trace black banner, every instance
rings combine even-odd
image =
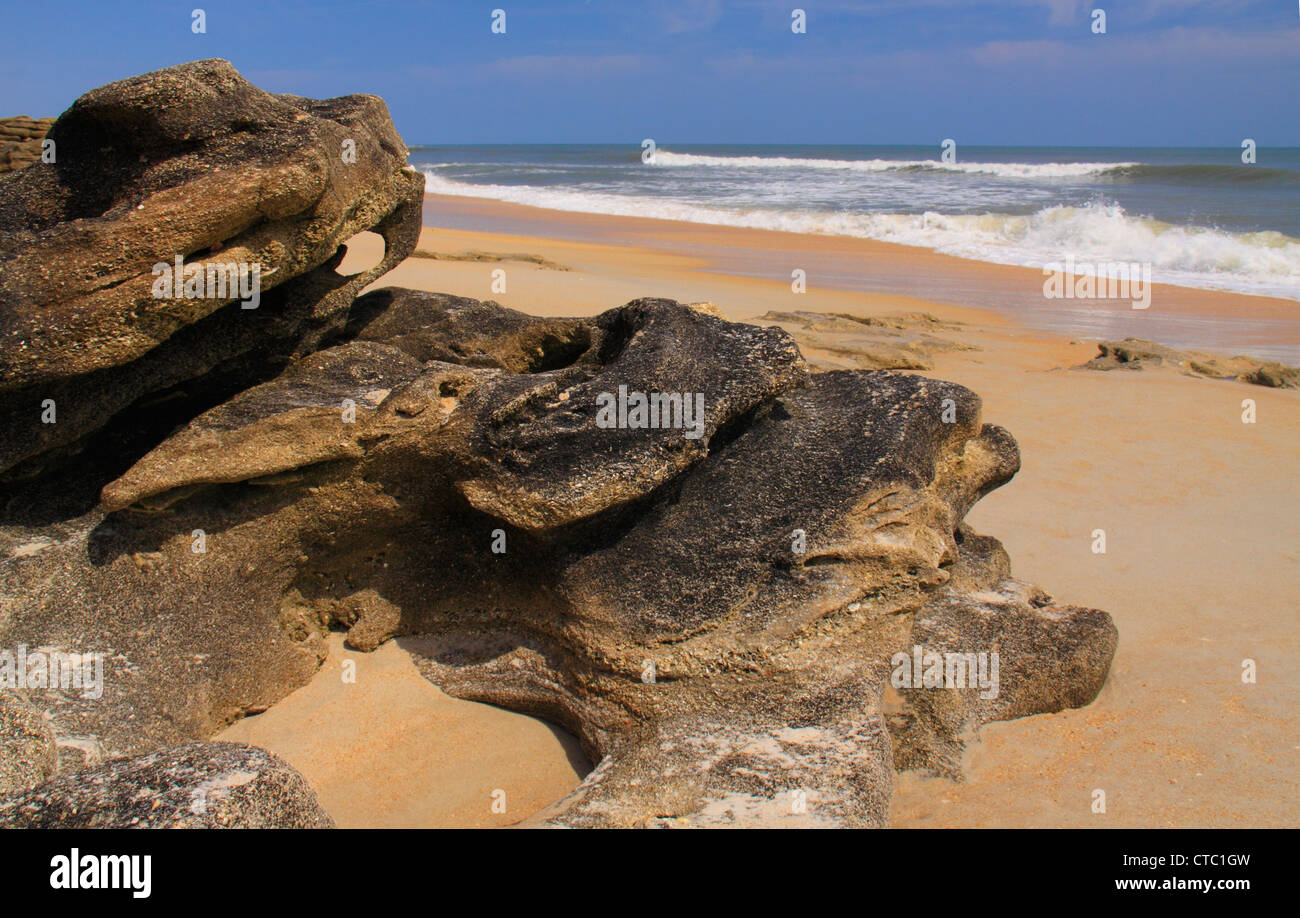
[[[586,903],[662,905],[703,885],[744,895],[777,887],[815,902],[837,889],[870,889],[871,902],[948,910],[966,896],[972,909],[996,902],[1024,903],[1102,901],[1182,905],[1194,899],[1229,908],[1262,892],[1276,898],[1291,885],[1282,877],[1294,835],[1271,830],[918,830],[726,833],[564,832],[541,837],[536,831],[230,831],[13,831],[0,833],[0,854],[6,890],[20,901],[30,896],[52,901],[114,902],[121,906],[218,902],[337,906],[350,901],[375,905],[396,897],[417,899],[448,892],[488,897],[497,906],[514,896],[535,901],[573,894]]]

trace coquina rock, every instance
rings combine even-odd
[[[23,794],[0,799],[0,828],[334,828],[333,819],[321,808],[313,791],[298,773],[273,754],[257,747],[225,742],[196,742],[141,756],[119,759],[72,775],[57,778]]]
[[[17,473],[32,475],[141,400],[178,400],[195,413],[315,348],[362,288],[412,252],[419,234],[423,179],[405,163],[407,152],[380,98],[365,95],[322,101],[266,93],[250,85],[225,61],[211,60],[182,65],[103,86],[82,96],[49,128],[58,156],[0,179],[0,422],[7,434],[0,446],[0,473],[42,453]],[[382,263],[353,277],[335,271],[350,237],[370,229],[385,237],[386,249]],[[173,272],[178,259],[184,267],[171,289],[160,287],[160,265]]]
[[[1099,355],[1078,368],[1104,371],[1117,369],[1134,370],[1162,367],[1176,368],[1187,375],[1239,381],[1274,388],[1300,388],[1300,369],[1277,362],[1242,356],[1227,357],[1194,351],[1182,351],[1138,338],[1127,338],[1121,341],[1102,341],[1098,343]]]
[[[57,756],[53,734],[49,724],[36,709],[15,693],[0,687],[0,796],[27,790],[43,782],[55,774],[57,767]]]
[[[577,734],[596,768],[570,796],[534,818],[535,824],[576,826],[885,825],[897,768],[960,777],[963,748],[986,722],[1088,704],[1102,688],[1118,638],[1107,613],[1060,603],[1014,577],[1002,546],[962,522],[974,502],[1015,475],[1020,453],[1011,434],[982,420],[979,397],[957,385],[885,370],[810,371],[786,330],[729,322],[707,306],[644,298],[587,318],[536,318],[480,300],[387,287],[364,295],[331,275],[340,242],[361,225],[384,228],[399,255],[419,196],[377,101],[358,96],[323,104],[257,93],[220,62],[201,62],[96,90],[61,118],[52,135],[110,147],[150,130],[172,145],[140,167],[153,202],[106,197],[88,160],[57,175],[40,165],[0,182],[0,195],[31,209],[37,229],[9,248],[2,314],[3,383],[32,397],[61,385],[98,409],[62,434],[21,441],[22,485],[0,493],[0,647],[99,656],[102,686],[44,684],[26,698],[50,737],[0,729],[0,773],[22,776],[0,800],[0,820],[29,825],[65,824],[86,793],[99,825],[131,820],[130,787],[162,798],[160,824],[194,824],[180,801],[191,787],[230,773],[227,753],[200,742],[238,718],[268,708],[315,674],[334,628],[362,651],[397,638],[427,677],[451,694],[545,717]],[[183,207],[214,181],[226,189],[222,209],[265,193],[292,203],[219,238],[250,253],[283,242],[282,278],[254,312],[232,302],[190,318],[134,299],[148,279],[132,247],[181,236],[210,247]],[[38,303],[45,265],[72,264],[78,311]],[[232,808],[221,824],[312,824],[308,806]],[[316,153],[369,126],[368,169],[351,172]],[[53,742],[59,776],[16,798],[17,789],[49,776],[21,763]],[[93,505],[57,497],[89,482],[98,491]],[[242,94],[247,105],[225,109],[225,93]],[[159,194],[176,209],[159,220]]]
[[[797,312],[767,312],[756,321],[778,324],[792,334],[804,355],[825,368],[932,370],[934,354],[963,350],[973,350],[974,346],[943,335],[958,328],[958,324],[942,321],[927,312],[874,317],[801,311]]]
[[[37,611],[21,581],[5,584],[18,609],[30,609],[28,639],[58,645],[91,627],[148,677],[106,688],[111,701],[70,705],[114,751],[210,732],[242,713],[262,709],[305,678],[323,655],[327,628],[351,627],[363,649],[400,634],[427,676],[450,693],[544,716],[576,732],[599,768],[546,822],[571,825],[885,824],[896,764],[955,775],[962,745],[982,722],[1084,704],[1100,691],[1116,642],[1106,613],[1055,604],[1036,588],[1013,580],[1002,549],[961,524],[974,501],[1015,474],[1019,453],[1009,433],[980,421],[978,397],[960,386],[892,372],[839,371],[809,375],[785,332],[730,322],[666,300],[641,300],[590,319],[534,319],[489,303],[388,288],[355,302],[340,342],[193,420],[103,490],[106,516],[88,531],[12,566],[38,572],[66,559],[41,589],[57,593],[63,616]],[[924,652],[1001,655],[1000,685],[990,700],[970,677],[956,686],[897,685],[898,658]],[[601,426],[600,411],[620,391],[703,397],[699,426]],[[100,595],[118,596],[111,618],[95,608]],[[144,641],[124,638],[151,618]],[[189,647],[194,664],[166,663]]]
[[[1117,646],[1118,634],[1107,612],[1059,603],[1039,588],[1013,579],[1008,555],[996,539],[979,535],[964,524],[957,531],[959,552],[948,582],[915,613],[906,654],[909,673],[922,673],[922,679],[897,689],[888,699],[887,716],[897,767],[960,780],[962,752],[985,723],[1081,707],[1091,702],[1101,689]],[[962,684],[948,687],[949,670],[969,674]],[[931,668],[940,682],[927,687],[925,675]],[[990,678],[987,689],[978,684],[982,669]],[[997,650],[996,670],[992,669],[991,651]]]

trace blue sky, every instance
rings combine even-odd
[[[1300,146],[1300,4],[1295,0],[824,0],[683,0],[531,2],[371,2],[186,0],[182,3],[110,0],[15,3],[5,0],[6,52],[0,65],[0,114],[56,115],[89,87],[188,60],[223,56],[263,89],[320,97],[367,91],[384,96],[407,143],[569,142],[754,143],[936,143],[950,136],[961,144],[1236,146],[1247,136],[1264,146]],[[798,6],[807,13],[807,34],[791,33],[791,10]],[[1092,34],[1090,10],[1106,10],[1107,35]],[[191,33],[191,9],[206,11],[207,34]],[[506,34],[491,33],[492,9],[506,10]]]

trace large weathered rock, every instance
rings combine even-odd
[[[610,536],[578,538],[560,553],[558,585],[503,603],[504,609],[412,644],[426,674],[451,694],[541,713],[574,729],[603,765],[547,819],[566,825],[653,824],[669,817],[696,825],[765,823],[883,825],[887,818],[894,757],[882,706],[895,656],[921,640],[949,650],[912,622],[937,602],[1003,615],[968,583],[950,583],[962,551],[955,537],[961,518],[979,496],[1008,479],[1019,465],[1015,444],[1002,430],[978,424],[978,399],[961,387],[895,374],[827,373],[780,396],[673,488],[652,498],[634,523]],[[1004,630],[1026,634],[1004,680],[1015,702],[977,714],[985,721],[1087,703],[1100,687],[1115,647],[1108,615],[1088,610],[1066,643],[1053,631],[1004,622],[947,634],[963,650],[998,651]],[[911,705],[911,719],[939,733],[953,718],[935,720],[927,703]],[[1052,606],[1037,613],[1040,624],[1077,611]],[[1003,590],[1030,594],[1031,587],[1004,579]],[[1055,687],[1052,678],[1063,670],[1078,678]],[[1008,617],[1023,610],[1002,596]]]
[[[0,799],[0,828],[334,828],[333,819],[322,809],[313,792],[299,773],[265,749],[226,742],[197,742],[133,758],[117,759],[79,773],[54,779],[26,793]]]
[[[103,86],[81,97],[50,129],[57,162],[37,164],[0,180],[0,423],[9,435],[0,446],[0,472],[44,452],[22,472],[44,471],[55,448],[72,447],[138,400],[171,396],[194,402],[194,413],[311,350],[334,329],[359,291],[411,252],[418,238],[424,179],[406,165],[406,150],[379,98],[356,96],[324,101],[273,95],[251,86],[224,60],[186,64]],[[172,266],[179,256],[188,270],[237,266],[260,265],[260,301],[254,309],[232,289],[204,288],[204,296],[156,297],[154,265]],[[353,277],[336,272],[347,239],[366,229],[381,233],[387,245],[382,263]]]
[[[271,382],[252,388],[179,430],[103,491],[109,518],[97,512],[52,527],[0,527],[0,598],[6,605],[0,640],[107,654],[104,695],[91,701],[67,692],[54,719],[59,730],[97,738],[99,756],[126,755],[212,733],[247,712],[262,710],[306,680],[326,653],[322,633],[329,624],[364,624],[353,646],[370,646],[399,629],[388,607],[358,598],[376,571],[392,570],[376,593],[407,615],[424,604],[453,609],[468,592],[490,596],[529,572],[482,569],[494,528],[539,516],[551,527],[648,493],[677,468],[704,454],[708,439],[687,439],[685,430],[595,429],[595,395],[622,382],[653,389],[658,374],[675,374],[710,393],[700,427],[708,434],[802,374],[798,353],[781,332],[728,323],[666,301],[641,301],[592,319],[573,322],[589,345],[569,366],[523,374],[418,359],[393,344],[362,339],[314,353]],[[402,300],[436,327],[457,304],[417,295]],[[538,320],[479,304],[509,326]],[[720,362],[669,345],[676,333]],[[490,494],[480,503],[510,519],[496,522],[473,504],[479,493]],[[455,575],[431,575],[443,564]]]
[[[423,448],[428,417],[418,420],[430,404],[444,410],[465,403],[457,418],[472,418],[472,425],[440,437],[448,454],[438,465],[457,469],[456,487],[474,508],[524,529],[543,530],[566,524],[643,495],[704,455],[710,439],[722,425],[802,378],[802,359],[783,333],[733,324],[666,301],[640,300],[586,322],[544,322],[504,309],[409,292],[384,315],[385,343],[374,342],[380,330],[364,328],[361,341],[315,354],[275,381],[249,391],[197,419],[104,490],[104,505],[111,511],[164,492],[215,482],[244,480],[336,458],[361,457],[363,441],[416,432]],[[673,392],[680,427],[599,428],[595,422],[601,395],[616,399],[622,385],[624,392]],[[444,362],[462,356],[436,339],[453,333],[466,312],[495,314],[476,335],[495,338],[483,348],[472,336],[460,348],[468,365],[498,362],[525,371],[468,373]],[[342,416],[343,397],[375,404],[395,389],[394,398],[354,425]],[[369,375],[365,384],[336,381],[334,367],[344,362]],[[422,334],[408,331],[421,310],[431,323]],[[419,364],[425,360],[425,374],[407,387]],[[363,312],[371,307],[364,297],[356,306]]]
[[[194,419],[103,492],[110,515],[98,528],[12,562],[24,575],[2,582],[23,627],[0,632],[54,645],[94,634],[147,678],[106,677],[105,703],[70,705],[52,716],[94,723],[105,749],[126,752],[207,732],[284,694],[320,660],[328,627],[351,627],[350,644],[365,648],[402,633],[425,674],[450,693],[548,717],[575,732],[600,768],[545,821],[570,825],[885,824],[895,764],[955,774],[962,741],[981,722],[1087,703],[1100,687],[1114,650],[1114,629],[1105,613],[1055,606],[1033,587],[1011,580],[997,543],[961,528],[968,508],[1018,469],[1018,448],[1006,432],[980,422],[978,397],[960,386],[891,372],[840,371],[805,377],[800,357],[782,331],[735,324],[665,300],[642,300],[590,319],[541,320],[475,301],[389,289],[356,302],[341,343]],[[1009,653],[996,699],[973,699],[957,690],[893,690],[895,658],[920,643],[932,650]],[[685,428],[598,427],[601,393],[702,391],[706,404],[698,440]],[[32,601],[53,590],[66,616]],[[97,610],[101,595],[117,596],[112,619]],[[203,662],[176,666],[186,647]],[[195,531],[205,534],[204,553],[193,553]]]
[[[0,454],[11,480],[0,488],[0,644],[104,655],[102,693],[44,684],[0,726],[1,824],[322,824],[301,778],[253,749],[198,743],[237,718],[270,707],[317,671],[334,627],[362,650],[399,636],[426,676],[450,693],[547,717],[577,734],[597,767],[579,789],[536,819],[548,825],[885,825],[896,767],[959,775],[963,746],[984,722],[1086,704],[1102,687],[1117,637],[1105,612],[1062,605],[1011,577],[1005,551],[961,522],[973,503],[1016,473],[1020,453],[1009,433],[981,422],[979,397],[957,385],[891,372],[809,372],[786,331],[728,322],[709,308],[647,298],[590,318],[539,319],[476,300],[390,288],[352,297],[415,244],[421,186],[379,100],[361,96],[323,102],[260,93],[222,63],[209,60],[110,85],[85,96],[54,125],[59,156],[0,182],[0,422],[13,432]],[[152,298],[150,266],[178,254],[195,263],[236,256],[275,267],[260,305]],[[899,679],[911,654],[998,656],[998,684]],[[886,323],[803,315],[800,324],[849,322],[906,350],[945,346],[925,316]],[[348,236],[373,226],[388,238],[384,263],[350,279],[333,271]],[[195,794],[217,788],[223,804],[195,812]],[[99,506],[58,496],[91,488]],[[44,400],[54,400],[57,423],[39,423]],[[356,163],[338,155],[354,139]]]

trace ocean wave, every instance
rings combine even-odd
[[[1152,180],[1179,184],[1215,187],[1231,184],[1274,185],[1281,187],[1300,187],[1300,171],[1251,165],[1194,164],[1168,165],[1134,164],[1111,170],[1107,173],[1108,177],[1141,181]]]
[[[459,182],[426,170],[426,192],[433,194],[491,198],[512,203],[564,211],[662,219],[820,235],[838,235],[916,246],[974,260],[1038,268],[1071,256],[1078,262],[1150,262],[1153,281],[1300,300],[1300,240],[1275,232],[1233,233],[1213,228],[1176,225],[1126,213],[1119,205],[1099,203],[1082,206],[1051,206],[1028,215],[992,214],[797,212],[765,208],[731,209],[663,198],[524,186],[484,185]]]
[[[1120,174],[1143,164],[1132,162],[1029,163],[944,162],[939,160],[845,160],[813,158],[742,156],[725,156],[679,153],[660,148],[656,152],[654,165],[671,168],[692,167],[758,168],[769,169],[819,169],[874,173],[889,172],[941,172],[992,175],[1015,178],[1048,179],[1097,176],[1113,173]]]
[[[751,169],[813,169],[876,173],[959,173],[1010,178],[1043,179],[1095,178],[1122,181],[1157,181],[1179,184],[1218,186],[1229,184],[1272,185],[1283,187],[1300,187],[1300,171],[1241,164],[1185,164],[1163,165],[1134,162],[1054,162],[1050,163],[966,162],[945,163],[939,160],[839,160],[835,159],[749,156],[725,156],[679,153],[660,148],[656,153],[655,165],[669,168],[712,167]]]

